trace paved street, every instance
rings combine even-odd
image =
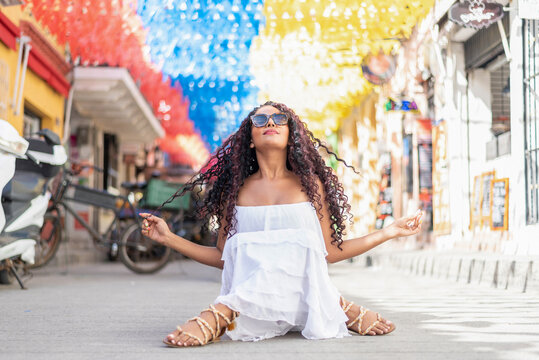
[[[160,340],[180,322],[196,314],[218,294],[220,272],[183,259],[171,264],[161,273],[151,276],[141,276],[132,273],[120,264],[102,264],[65,268],[46,268],[37,272],[28,284],[29,290],[21,292],[16,285],[0,287],[2,314],[0,318],[0,359],[216,359],[223,355],[238,359],[328,359],[539,359],[539,298],[533,293],[523,294],[400,274],[394,271],[360,267],[354,264],[344,263],[331,266],[331,273],[336,285],[347,298],[382,312],[384,316],[397,324],[396,332],[386,336],[366,337],[354,336],[343,339],[316,341],[305,340],[297,333],[283,337],[255,343],[224,341],[201,348],[175,349],[165,347]]]

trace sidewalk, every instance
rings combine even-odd
[[[501,289],[510,289],[522,292],[539,292],[539,256],[517,256],[478,252],[440,251],[412,250],[414,251],[386,250],[382,251],[374,251],[357,259],[360,263],[391,268],[413,275],[426,276],[445,280],[449,282],[457,282]]]
[[[253,343],[225,341],[199,348],[176,349],[164,347],[160,340],[180,323],[196,314],[216,297],[219,291],[220,271],[185,260],[173,262],[159,274],[148,276],[135,275],[120,264],[98,264],[70,268],[66,275],[65,268],[44,268],[28,284],[29,290],[23,292],[15,285],[0,287],[2,314],[0,318],[0,359],[218,359],[224,357],[239,359],[368,359],[539,359],[539,301],[536,294],[478,287],[415,276],[375,267],[365,268],[357,262],[332,265],[330,271],[334,282],[346,298],[379,311],[398,326],[391,335],[371,337],[352,336],[347,338],[315,341],[304,339],[296,333],[279,338]]]

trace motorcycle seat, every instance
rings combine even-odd
[[[40,152],[48,154],[54,154],[54,149],[52,144],[50,144],[46,141],[41,139],[31,138],[26,138],[26,139],[29,143],[29,145],[28,150]]]
[[[60,166],[50,164],[46,162],[42,162],[41,164],[35,164],[32,160],[28,159],[22,159],[18,158],[16,161],[16,171],[27,171],[39,174],[47,178],[51,178],[57,175],[60,170]],[[45,154],[52,157],[54,156],[54,147],[45,140],[32,138],[28,138],[26,139],[29,143],[28,151],[37,152]]]

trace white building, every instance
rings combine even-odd
[[[539,113],[539,93],[536,77],[539,73],[539,2],[522,1],[519,13],[519,1],[504,2],[504,16],[500,21],[480,30],[460,26],[449,19],[448,11],[455,1],[438,1],[432,12],[400,52],[398,72],[388,88],[382,90],[385,97],[397,94],[417,102],[422,115],[401,114],[402,126],[395,131],[402,139],[410,134],[412,142],[413,191],[408,195],[406,188],[406,170],[403,164],[397,164],[404,179],[398,185],[404,190],[394,192],[405,194],[397,202],[405,212],[419,204],[418,119],[430,119],[433,128],[432,145],[433,161],[432,182],[433,230],[431,238],[417,238],[411,247],[428,244],[439,249],[461,249],[517,255],[539,255],[539,172],[538,168],[539,134],[536,127]],[[396,115],[384,113],[379,105],[379,117],[390,119]],[[508,203],[503,195],[505,178],[508,184]],[[504,31],[508,42],[502,40]],[[523,19],[524,15],[536,19]],[[381,104],[386,101],[382,95]]]

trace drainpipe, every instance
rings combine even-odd
[[[469,203],[470,215],[473,211],[473,207],[472,209],[473,204],[471,182],[471,168],[470,145],[470,123],[469,100],[469,72],[466,72],[466,116],[467,136],[467,152],[468,182],[468,192],[469,194],[468,199]],[[462,231],[464,232],[464,226]]]
[[[71,84],[71,87],[68,96],[66,107],[65,119],[64,124],[64,129],[62,141],[62,145],[65,145],[69,136],[70,130],[70,125],[72,110],[72,105],[74,89],[74,84]]]
[[[11,105],[14,109],[15,108],[19,86],[20,75],[21,71],[21,63],[24,47],[25,49],[25,44],[30,40],[29,38],[21,34],[21,37],[17,40],[19,43],[19,47],[17,63],[17,68],[16,72],[14,89],[12,102]]]
[[[20,41],[20,50],[23,48],[24,52],[22,63],[22,68],[20,74],[21,75],[20,84],[18,84],[18,77],[16,82],[19,86],[18,91],[18,97],[15,106],[14,114],[19,115],[22,99],[23,92],[24,88],[25,78],[27,67],[29,53],[31,49],[31,45],[29,44],[30,38],[26,36],[21,36]],[[19,50],[19,59],[22,52]],[[19,67],[20,63],[18,63],[18,71]],[[17,89],[15,89],[16,94]],[[16,73],[19,75],[19,72]],[[15,101],[15,95],[14,98]]]

